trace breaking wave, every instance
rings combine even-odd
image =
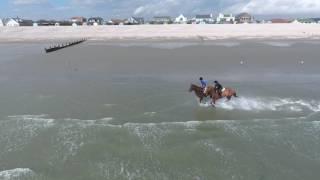
[[[35,173],[31,170],[27,168],[17,168],[15,169],[8,170],[2,171],[0,171],[0,179],[4,180],[19,179],[29,177],[31,177],[35,175]]]
[[[244,97],[240,97],[238,98],[234,98],[228,102],[223,100],[217,102],[216,107],[219,108],[230,110],[234,110],[257,111],[289,111],[298,112],[307,111],[316,112],[320,112],[320,102],[318,101],[312,100],[310,101],[298,99],[284,98],[258,98]],[[203,107],[207,107],[211,106],[210,102],[206,102],[205,104],[201,104],[199,105]]]
[[[294,44],[291,42],[281,42],[271,41],[267,41],[269,42],[264,42],[262,43],[270,46],[279,47],[290,47]]]

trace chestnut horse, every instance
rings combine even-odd
[[[199,98],[199,102],[201,103],[204,97],[208,97],[204,94],[204,88],[198,86],[193,84],[191,84],[189,89],[189,93],[190,92],[194,91],[195,95]]]
[[[219,99],[226,97],[228,101],[233,97],[231,96],[238,97],[235,90],[234,90],[230,88],[223,88],[222,92],[221,93],[221,97],[219,94],[213,86],[208,86],[205,92],[204,93],[205,96],[209,96],[208,95],[212,98],[212,103],[211,103],[214,107],[215,102]]]

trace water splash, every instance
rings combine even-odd
[[[320,102],[318,101],[313,100],[309,101],[300,99],[282,98],[276,98],[272,97],[268,98],[262,98],[244,97],[240,97],[238,98],[234,98],[230,101],[221,100],[217,102],[216,107],[219,108],[230,110],[234,110],[257,111],[282,111],[301,112],[305,110],[307,110],[313,112],[320,112]],[[201,107],[209,107],[211,106],[210,102],[206,102],[205,104],[200,104]]]

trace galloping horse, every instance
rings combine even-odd
[[[230,88],[224,88],[221,93],[221,97],[219,94],[213,86],[208,86],[205,92],[204,93],[205,96],[209,96],[208,95],[212,98],[212,103],[211,103],[214,107],[215,102],[219,99],[226,97],[228,101],[233,97],[231,96],[238,97],[235,90],[234,90]]]
[[[191,84],[189,89],[189,93],[190,92],[194,91],[196,96],[199,98],[199,102],[201,103],[204,97],[208,97],[204,94],[204,90],[203,88],[193,84]]]

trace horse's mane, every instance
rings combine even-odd
[[[198,89],[202,89],[203,88],[194,84],[191,84],[191,86]]]

